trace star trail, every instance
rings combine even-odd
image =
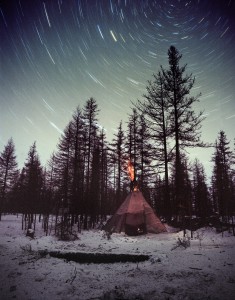
[[[42,164],[46,163],[57,144],[59,138],[77,106],[83,107],[86,100],[93,96],[97,101],[100,109],[99,122],[106,130],[108,139],[111,140],[120,121],[126,122],[132,103],[141,98],[145,91],[147,80],[151,79],[153,73],[159,70],[160,65],[167,66],[167,51],[172,44],[183,54],[182,63],[187,63],[187,73],[191,73],[197,78],[192,92],[196,94],[201,93],[200,102],[194,110],[203,110],[206,117],[202,129],[202,139],[208,142],[214,142],[220,130],[224,130],[229,140],[234,140],[235,108],[235,17],[235,2],[231,0],[158,0],[154,1],[142,0],[50,0],[40,1],[13,0],[0,3],[1,57],[0,129],[0,152],[11,136],[15,142],[17,158],[20,166],[25,162],[29,148],[35,140]],[[212,150],[201,150],[193,149],[190,155],[197,156],[209,168]]]

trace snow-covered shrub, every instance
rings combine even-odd
[[[27,229],[26,236],[30,237],[30,238],[34,239],[34,237],[35,231],[32,229]]]
[[[200,240],[199,241],[199,245],[201,248],[202,244],[202,241],[204,237],[204,231],[202,230],[200,230],[196,232],[195,240],[196,239]]]
[[[103,239],[104,238],[108,240],[112,239],[111,238],[112,232],[110,231],[104,231],[103,235]]]
[[[74,241],[78,239],[80,239],[79,238],[76,231],[72,229],[70,222],[69,224],[68,220],[63,220],[65,221],[58,222],[56,225],[56,235],[60,240],[67,241]]]
[[[26,252],[31,253],[32,252],[32,248],[31,244],[27,244],[24,246],[20,246],[21,249]]]
[[[184,236],[183,238],[179,238],[179,236],[175,246],[170,250],[174,250],[179,247],[183,247],[185,249],[189,247],[190,247],[190,237],[188,236]]]

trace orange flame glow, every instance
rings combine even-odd
[[[129,159],[128,164],[128,171],[131,182],[132,181],[135,179],[134,168],[134,167]]]

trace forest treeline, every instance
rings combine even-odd
[[[24,167],[20,170],[17,163],[14,141],[11,137],[0,154],[0,219],[2,213],[22,213],[29,216],[40,213],[47,217],[51,214],[69,216],[72,225],[78,223],[80,227],[85,229],[92,228],[107,216],[114,213],[130,191],[130,180],[127,173],[127,165],[129,160],[133,165],[138,184],[146,199],[161,217],[168,221],[184,216],[205,218],[216,213],[226,221],[235,213],[235,142],[232,150],[224,131],[219,132],[214,145],[209,145],[201,140],[201,127],[204,119],[203,112],[196,113],[193,107],[194,102],[199,101],[200,95],[192,96],[191,92],[195,80],[192,74],[186,74],[186,65],[181,66],[180,61],[182,56],[175,47],[171,46],[168,51],[168,68],[159,67],[159,71],[147,83],[146,92],[141,99],[134,103],[126,125],[121,121],[111,142],[107,140],[105,131],[100,125],[98,102],[93,98],[88,99],[82,108],[77,107],[59,140],[56,151],[52,155],[46,166],[41,165],[35,142],[30,148]],[[202,163],[198,159],[190,163],[186,150],[191,147],[214,147],[214,152],[211,158],[213,162],[213,170],[209,185]],[[33,219],[29,223],[30,228]]]

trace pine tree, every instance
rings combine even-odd
[[[66,214],[62,218],[63,224],[69,215],[71,229],[76,222],[82,222],[77,225],[87,229],[90,225],[94,226],[101,206],[101,197],[100,186],[101,182],[100,175],[104,180],[105,176],[104,162],[105,156],[105,136],[99,133],[99,127],[97,122],[98,106],[94,99],[90,98],[85,104],[82,112],[78,106],[76,110],[73,114],[72,119],[66,127],[60,140],[58,145],[58,149],[54,156],[53,163],[51,163],[53,170],[53,181],[56,188],[55,197],[57,200],[57,213],[61,212],[61,207]],[[88,220],[92,221],[88,224]]]
[[[152,160],[151,159],[151,154],[152,148],[151,141],[151,137],[144,114],[141,114],[139,118],[138,133],[138,142],[137,144],[139,160],[138,166],[139,174],[139,180],[138,178],[140,188],[143,193],[147,199],[147,192],[149,185],[152,181],[152,177],[153,169],[151,165]]]
[[[58,150],[55,154],[54,161],[54,165],[55,185],[57,188],[56,203],[57,201],[57,210],[60,208],[65,208],[67,211],[71,205],[71,200],[72,180],[71,167],[70,169],[71,164],[72,146],[73,131],[72,130],[72,122],[69,122],[64,131],[62,135],[58,144]]]
[[[106,137],[104,129],[102,128],[99,139],[100,145],[99,143],[100,151],[100,203],[99,214],[100,214],[102,218],[106,215],[107,210],[106,205],[107,207],[108,195],[108,179],[110,174],[109,169],[109,159],[108,144],[106,140]]]
[[[72,149],[71,158],[71,163],[70,165],[72,177],[71,200],[71,213],[73,214],[72,223],[77,222],[78,218],[78,214],[82,214],[82,208],[84,205],[84,191],[85,187],[84,174],[85,163],[84,159],[85,149],[84,133],[85,127],[83,116],[81,111],[78,106],[73,115],[71,123],[72,125],[72,130],[71,151]]]
[[[22,213],[22,214],[26,213],[25,197],[26,191],[25,185],[26,179],[26,174],[25,167],[23,167],[20,172],[19,178],[18,178],[16,186],[14,189],[12,199],[13,197],[13,202],[17,213]]]
[[[90,217],[90,222],[89,227],[94,228],[95,223],[98,221],[98,217],[100,209],[100,192],[101,188],[100,181],[101,183],[100,172],[100,162],[101,164],[100,157],[100,147],[98,139],[97,138],[96,144],[94,147],[92,156],[90,182],[89,207],[88,209]]]
[[[184,154],[181,158],[180,163],[181,163],[180,168],[180,178],[181,200],[180,204],[178,204],[176,194],[175,195],[177,181],[176,170],[176,164],[175,162],[172,166],[171,179],[172,195],[172,209],[173,215],[175,215],[180,222],[183,222],[185,216],[192,216],[192,206],[193,202],[192,197],[192,185],[190,177],[190,174],[191,168],[189,164],[188,159]]]
[[[97,103],[95,99],[93,98],[89,98],[91,99],[88,99],[85,105],[83,114],[85,129],[84,139],[85,149],[84,155],[85,155],[85,187],[84,214],[84,228],[86,229],[88,225],[88,214],[90,213],[91,201],[91,189],[90,191],[91,185],[91,171],[92,155],[94,154],[95,144],[97,138],[98,128],[97,120],[98,112],[99,112]]]
[[[151,157],[160,171],[163,166],[164,173],[164,183],[165,214],[169,218],[171,217],[170,198],[169,189],[169,185],[168,164],[170,160],[168,140],[170,136],[170,132],[168,124],[169,122],[168,104],[167,101],[165,87],[165,79],[162,72],[158,72],[157,74],[153,74],[154,80],[152,81],[148,81],[147,89],[147,93],[143,96],[145,100],[137,102],[137,107],[145,116],[148,122],[148,125],[150,129],[150,135],[153,142],[153,149]]]
[[[42,169],[36,147],[36,142],[34,142],[30,149],[28,153],[28,157],[25,163],[24,171],[24,175],[23,186],[24,197],[22,205],[23,207],[23,211],[25,215],[28,219],[28,229],[31,228],[34,220],[34,214],[39,213],[40,211],[42,186],[43,182],[42,173]]]
[[[214,163],[213,175],[212,180],[213,191],[214,201],[218,210],[219,214],[223,217],[224,221],[227,221],[227,218],[230,217],[231,211],[231,207],[234,200],[233,199],[231,174],[231,170],[230,166],[232,157],[232,153],[230,149],[229,142],[224,131],[220,131],[217,139],[215,145],[215,152],[212,159]]]
[[[0,222],[1,220],[1,215],[5,208],[6,210],[6,204],[7,196],[12,189],[17,180],[18,172],[16,159],[15,150],[15,146],[12,138],[10,138],[7,143],[3,151],[0,155]]]
[[[235,140],[234,138],[234,143],[232,155],[232,166],[231,177],[232,193],[231,210],[233,212],[235,212]]]
[[[55,153],[53,152],[48,162],[47,161],[46,177],[45,183],[46,185],[48,201],[49,209],[49,213],[50,213],[54,210],[55,210],[56,205],[55,200],[56,181],[55,165],[55,161],[56,157],[55,158]]]
[[[170,130],[174,137],[175,161],[175,198],[177,207],[182,206],[183,199],[182,199],[184,192],[182,183],[182,176],[183,172],[182,167],[183,165],[181,161],[183,150],[187,147],[203,147],[207,146],[205,143],[201,142],[200,134],[201,124],[204,118],[202,117],[203,111],[196,115],[191,106],[196,102],[199,101],[199,95],[195,97],[189,95],[194,84],[195,80],[191,75],[185,75],[186,65],[180,67],[180,61],[182,56],[174,46],[171,46],[168,51],[169,68],[166,70],[162,69],[164,80],[164,89],[166,92],[167,102],[170,115]]]
[[[165,201],[164,188],[165,184],[163,180],[160,175],[157,175],[156,181],[154,186],[154,190],[153,199],[154,199],[153,204],[153,208],[157,211],[159,215],[164,216],[165,216]]]
[[[86,180],[87,190],[89,190],[90,173],[91,169],[91,160],[96,137],[97,135],[97,124],[98,106],[95,99],[94,98],[90,98],[86,103],[84,109],[83,115],[86,131]]]
[[[124,132],[122,128],[122,122],[120,122],[117,133],[114,138],[111,145],[111,150],[113,154],[114,170],[114,183],[116,194],[116,208],[118,208],[120,204],[124,194],[122,193],[124,192],[123,187],[123,179],[124,175],[123,166],[126,165],[126,160],[127,160],[126,156],[125,143],[125,136]]]
[[[210,204],[209,193],[208,188],[206,182],[206,177],[203,165],[196,159],[193,166],[193,199],[194,197],[193,203],[193,207],[194,213],[198,216],[202,218],[208,217],[211,213],[212,212],[212,208]]]

